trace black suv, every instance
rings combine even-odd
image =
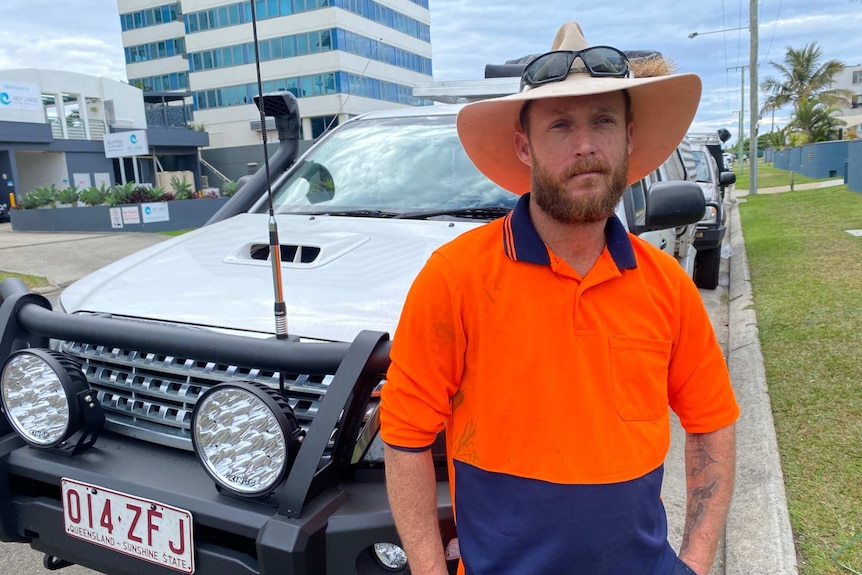
[[[696,178],[703,192],[707,205],[707,211],[703,220],[698,223],[694,243],[697,252],[694,269],[694,282],[700,289],[715,289],[718,284],[721,255],[721,244],[726,233],[726,215],[723,205],[726,188],[736,182],[735,173],[725,170],[721,146],[716,137],[714,141],[689,135],[692,145],[692,154],[695,162]]]

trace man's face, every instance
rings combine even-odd
[[[532,198],[540,209],[561,223],[584,223],[601,221],[612,215],[627,183],[628,157],[631,150],[631,125],[627,123],[624,97],[621,92],[598,95],[542,99],[531,102],[527,111],[528,123],[527,132],[517,132],[515,142],[519,157],[532,168]]]

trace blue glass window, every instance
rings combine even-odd
[[[256,0],[255,7],[258,19],[272,18],[332,6],[346,9],[372,21],[376,22],[427,42],[430,42],[430,26],[388,7],[371,0]],[[218,14],[213,10],[197,12],[186,16],[187,29],[188,33],[235,25],[251,21],[251,1],[245,1],[218,8]],[[411,0],[415,3],[427,9],[428,0]],[[198,16],[198,24],[193,26],[193,16]]]
[[[283,58],[283,44],[281,38],[276,38],[269,42],[270,46],[271,54],[272,59],[279,59]]]
[[[152,26],[175,21],[178,19],[178,3],[174,3],[120,15],[121,23],[121,27],[123,31]]]

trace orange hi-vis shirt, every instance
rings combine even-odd
[[[390,367],[382,393],[381,420],[383,441],[395,449],[418,451],[428,449],[445,426],[459,540],[466,573],[630,573],[662,575],[671,573],[675,557],[666,540],[666,518],[660,500],[662,466],[670,442],[669,406],[689,433],[707,433],[734,423],[739,413],[724,360],[697,289],[677,261],[629,233],[614,216],[606,224],[607,247],[583,279],[543,244],[530,220],[527,193],[509,215],[463,235],[435,251],[411,287],[393,342]],[[521,564],[526,546],[529,561]]]

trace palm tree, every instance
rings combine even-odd
[[[815,41],[800,50],[788,47],[783,64],[769,61],[781,74],[781,78],[767,77],[761,84],[761,90],[771,95],[766,99],[761,112],[774,111],[791,103],[796,111],[801,101],[820,102],[829,107],[850,107],[853,93],[847,90],[830,88],[835,76],[846,68],[843,63],[834,59],[823,62],[823,53]]]
[[[782,149],[785,145],[786,134],[785,129],[779,129],[765,133],[759,136],[758,137],[760,145],[762,137],[762,148]]]
[[[787,128],[792,131],[803,134],[807,143],[827,141],[836,139],[835,128],[846,125],[844,121],[832,115],[836,110],[821,101],[804,99],[797,102],[796,109],[793,120],[788,124]]]

